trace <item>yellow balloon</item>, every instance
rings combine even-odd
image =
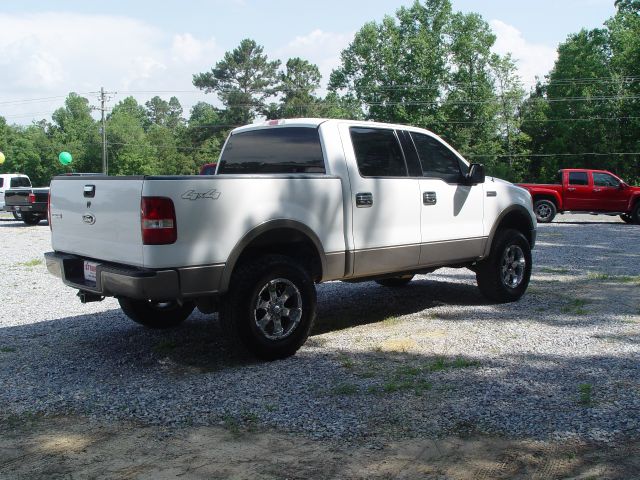
[[[0,165],[4,163],[5,161],[5,155],[0,150]]]

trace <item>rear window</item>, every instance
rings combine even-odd
[[[318,129],[305,127],[282,127],[249,131],[235,134],[230,137],[222,153],[218,174],[263,174],[286,173],[325,173],[324,161]]]
[[[588,185],[588,180],[587,173],[585,172],[570,172],[569,175],[569,184],[574,185]]]
[[[28,177],[13,177],[15,178],[11,178],[10,184],[10,188],[29,187],[31,187],[31,183]]]

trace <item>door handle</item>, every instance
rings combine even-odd
[[[437,202],[437,196],[436,192],[423,192],[423,204],[426,205],[435,205]]]
[[[575,188],[568,188],[567,191],[572,192],[576,190]]]
[[[603,190],[599,189],[594,189],[593,192],[598,193],[596,192],[600,192]]]
[[[356,196],[356,207],[359,208],[369,208],[373,206],[373,197],[372,193],[368,192],[363,192],[365,193],[357,193]]]

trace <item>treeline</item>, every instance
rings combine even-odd
[[[110,175],[144,174],[196,174],[200,165],[215,161],[230,129],[260,118],[320,117],[364,119],[421,126],[438,133],[470,160],[484,163],[492,174],[515,181],[550,181],[559,167],[595,167],[611,170],[632,183],[640,179],[640,0],[617,0],[617,13],[600,28],[571,34],[558,48],[558,60],[549,75],[527,94],[519,78],[513,58],[490,52],[496,38],[487,22],[479,14],[454,12],[449,0],[424,0],[399,9],[395,15],[364,25],[341,55],[341,65],[331,73],[327,95],[318,95],[322,79],[318,67],[299,57],[283,62],[267,58],[261,46],[248,38],[218,61],[210,71],[193,75],[193,86],[218,96],[222,108],[200,101],[185,115],[178,98],[163,99],[157,96],[142,105],[131,96],[118,102],[107,116],[109,171]],[[46,184],[52,176],[67,170],[97,172],[102,170],[101,124],[93,119],[89,99],[72,93],[50,119],[24,126],[10,125],[0,116],[0,147],[7,159],[0,170],[26,172],[37,184]],[[71,151],[75,162],[65,168],[56,161],[59,151]]]

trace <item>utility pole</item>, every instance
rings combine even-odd
[[[105,103],[111,98],[107,95],[112,95],[118,92],[106,92],[102,86],[100,92],[95,92],[99,94],[100,107],[93,107],[93,108],[101,111],[101,119],[102,141],[102,170],[104,175],[108,175],[108,167],[107,144],[106,133],[105,110],[106,112]]]

